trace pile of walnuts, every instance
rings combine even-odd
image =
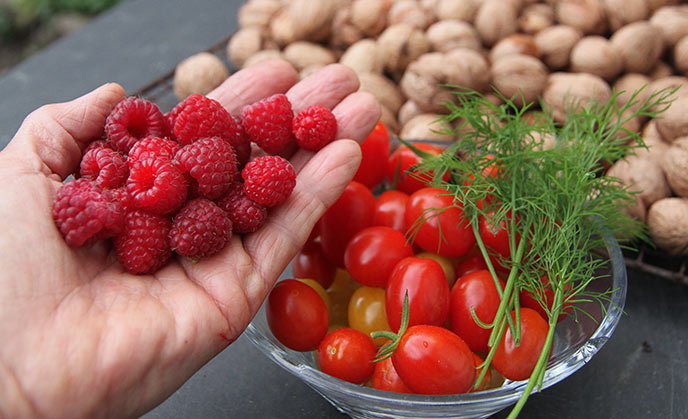
[[[452,141],[450,136],[437,134],[437,115],[446,109],[440,104],[453,98],[443,84],[459,85],[485,93],[495,103],[501,102],[492,87],[519,104],[542,101],[553,110],[555,119],[563,121],[565,106],[576,100],[582,106],[593,101],[607,102],[613,91],[627,91],[619,97],[622,104],[639,88],[646,85],[643,95],[688,82],[688,4],[674,0],[248,0],[238,11],[239,28],[227,45],[228,59],[239,69],[273,58],[286,59],[304,76],[328,64],[339,62],[357,71],[362,89],[374,94],[382,105],[382,119],[391,134],[407,139],[418,138]],[[651,150],[614,165],[609,172],[641,191],[635,207],[628,210],[646,223],[657,245],[672,254],[688,254],[688,90],[680,89],[671,108],[658,120],[633,119],[624,127],[641,133]],[[206,93],[227,77],[223,62],[201,53],[180,63],[175,76],[176,94]]]

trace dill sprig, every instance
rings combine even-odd
[[[602,233],[627,239],[646,238],[643,224],[623,210],[633,201],[633,192],[618,179],[604,175],[604,165],[626,157],[636,148],[645,146],[640,135],[623,127],[631,118],[656,116],[669,106],[673,91],[665,90],[652,94],[641,103],[638,91],[623,105],[619,104],[617,92],[607,103],[594,103],[584,107],[571,106],[575,111],[568,114],[565,122],[558,125],[548,111],[532,111],[531,106],[519,107],[505,97],[503,106],[494,105],[479,94],[454,87],[456,103],[446,103],[449,114],[443,117],[445,127],[457,127],[445,130],[459,139],[438,156],[426,155],[418,168],[420,174],[434,173],[433,184],[443,188],[463,207],[465,219],[469,222],[501,298],[501,304],[493,322],[486,324],[475,317],[477,323],[492,330],[484,366],[490,364],[500,340],[508,327],[516,345],[520,341],[519,292],[524,289],[530,291],[549,316],[549,328],[545,345],[523,395],[512,410],[511,417],[516,416],[532,391],[541,387],[554,336],[555,327],[564,307],[580,301],[598,301],[602,304],[613,290],[599,293],[589,291],[587,285],[598,277],[597,272],[608,261],[593,255],[605,246]],[[511,255],[508,259],[489,252],[478,234],[479,218],[493,212],[490,216],[494,229],[506,222]],[[492,260],[497,260],[509,273],[503,289],[500,284]],[[545,299],[542,275],[547,275],[554,296],[551,309]],[[543,147],[546,136],[555,140],[554,148]],[[480,385],[487,368],[481,368],[475,387]],[[511,321],[511,310],[516,312],[516,321]],[[441,180],[446,173],[450,174],[449,181]]]

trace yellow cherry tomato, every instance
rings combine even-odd
[[[415,255],[416,257],[430,259],[437,261],[440,264],[448,282],[449,288],[451,289],[456,279],[454,266],[454,262],[450,259],[433,253],[427,252],[422,252]]]
[[[346,270],[341,269],[337,269],[333,282],[326,291],[330,298],[331,303],[330,322],[331,325],[336,324],[344,327],[348,327],[348,315],[347,313],[349,301],[353,293],[358,286],[356,282],[351,277]]]
[[[364,286],[357,289],[352,295],[348,305],[348,319],[350,327],[358,330],[366,334],[376,331],[390,331],[391,329],[387,321],[385,306],[385,290],[381,288],[367,287]],[[375,341],[376,345],[380,346],[388,340],[384,338],[377,338]]]

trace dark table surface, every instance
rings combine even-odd
[[[95,20],[82,30],[63,39],[14,68],[0,78],[0,148],[4,148],[26,115],[43,104],[72,99],[106,82],[115,81],[123,85],[128,93],[135,93],[153,81],[168,74],[179,61],[218,42],[236,30],[236,15],[240,2],[220,0],[129,0]],[[589,363],[568,379],[530,398],[521,416],[528,418],[688,418],[688,286],[629,269],[626,313],[611,340]],[[213,418],[217,417],[304,418],[334,418],[343,416],[314,391],[263,356],[245,337],[241,337],[199,371],[181,388],[162,404],[147,414],[146,418]],[[501,412],[494,417],[505,417],[507,412]]]

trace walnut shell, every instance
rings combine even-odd
[[[541,60],[552,70],[560,70],[568,66],[570,61],[570,55],[573,48],[583,36],[582,32],[570,26],[562,25],[556,25],[544,29],[535,35],[535,41],[541,53]]]
[[[392,4],[390,0],[355,0],[351,6],[351,21],[354,26],[362,32],[365,36],[374,37],[380,34],[387,27],[387,16]]]
[[[381,113],[380,120],[385,126],[387,130],[390,137],[397,137],[400,129],[400,125],[394,113],[386,107],[381,105],[380,107]]]
[[[351,68],[358,73],[368,72],[381,73],[383,69],[383,63],[381,55],[379,51],[378,43],[374,40],[370,39],[362,39],[349,47],[340,58],[339,62]]]
[[[608,176],[616,177],[629,187],[630,191],[637,192],[641,201],[646,208],[661,199],[671,196],[671,190],[660,164],[653,160],[631,155],[625,159],[619,160],[613,164],[607,172]]]
[[[450,0],[438,0],[435,6],[435,15],[439,21],[453,19],[468,22],[473,22],[480,6],[480,0],[466,0],[462,1]]]
[[[475,18],[474,25],[482,40],[484,45],[491,46],[501,39],[516,32],[518,28],[518,11],[511,3],[500,0],[486,0],[480,5]]]
[[[522,11],[517,22],[520,30],[528,34],[534,34],[544,29],[553,25],[555,21],[554,10],[551,5],[542,3],[537,3],[526,6]]]
[[[283,50],[283,57],[289,62],[299,71],[307,67],[317,65],[322,66],[334,63],[337,61],[332,51],[318,44],[305,41],[298,41],[290,44]]]
[[[656,65],[664,49],[661,32],[656,27],[645,21],[628,24],[615,32],[609,40],[622,57],[625,71],[628,72],[647,73]]]
[[[649,17],[650,11],[648,7],[647,0],[602,0],[606,16],[611,30],[615,31],[624,26],[630,23],[646,20]]]
[[[682,137],[675,140],[663,155],[663,168],[669,185],[675,194],[684,198],[688,197],[688,137]]]
[[[405,102],[405,98],[395,83],[394,83],[389,79],[380,74],[367,72],[369,73],[359,73],[360,86],[360,90],[368,92],[375,96],[383,107],[384,106],[396,115],[401,105]]]
[[[432,51],[445,52],[458,48],[469,48],[478,51],[482,51],[482,43],[479,35],[473,26],[465,22],[457,20],[441,20],[431,25],[426,31],[426,37]]]
[[[594,74],[608,81],[615,79],[621,71],[623,66],[623,59],[611,42],[605,37],[594,35],[584,36],[573,48],[570,57],[570,61],[571,71]]]
[[[555,121],[562,122],[566,121],[566,114],[570,112],[574,112],[592,103],[601,104],[608,102],[612,94],[610,86],[601,77],[585,73],[558,73],[550,74],[547,84],[543,92],[542,97],[544,104],[551,109]]]
[[[607,20],[605,15],[603,6],[600,0],[558,0],[555,4],[555,17],[559,23],[573,27],[588,35],[600,35],[605,33],[607,29]]]
[[[674,75],[674,68],[665,62],[660,60],[656,64],[647,74],[653,82],[654,81],[661,78],[669,77]]]
[[[282,7],[282,3],[278,0],[253,0],[244,4],[239,8],[238,15],[238,23],[240,28],[257,27],[264,31],[268,28],[271,20]]]
[[[637,93],[635,100],[641,102],[647,97],[647,87],[651,81],[649,77],[643,74],[637,73],[627,73],[617,79],[613,86],[613,90],[618,93],[617,97],[617,101],[622,107],[630,100],[633,95]]]
[[[671,104],[671,106],[662,113],[656,125],[659,132],[666,141],[671,142],[680,137],[688,136],[688,118],[685,117],[688,115],[688,95],[684,95],[677,97]]]
[[[350,6],[337,10],[333,18],[332,29],[332,33],[328,43],[331,48],[337,50],[344,50],[355,43],[365,38],[364,35],[351,21],[352,10]]]
[[[513,34],[499,40],[492,48],[489,53],[489,60],[493,63],[503,56],[514,54],[522,54],[531,56],[536,58],[540,58],[540,51],[532,35],[516,33],[518,34]]]
[[[410,120],[414,117],[422,113],[424,113],[413,100],[408,100],[400,107],[398,114],[398,122],[403,126]]]
[[[688,199],[675,197],[671,197],[657,201],[649,208],[647,216],[647,225],[649,233],[655,244],[660,248],[673,255],[688,255]]]
[[[180,101],[184,99],[188,96],[195,93],[205,95],[220,85],[229,75],[228,69],[222,61],[216,56],[207,52],[202,52],[193,55],[183,60],[176,66],[173,83],[173,90],[176,96]]]
[[[326,39],[330,36],[331,32],[333,19],[340,2],[333,1],[314,2],[310,0],[291,0],[287,7],[282,8],[274,17],[270,24],[270,32],[273,39],[280,45],[287,45],[298,40],[319,41]]]
[[[642,131],[641,136],[646,147],[634,149],[634,154],[640,158],[653,160],[663,168],[664,162],[664,155],[671,145],[664,141],[656,128],[656,120],[650,120],[645,126]]]
[[[236,32],[230,39],[227,44],[226,53],[230,61],[238,68],[242,68],[246,60],[258,52],[265,49],[275,49],[265,37],[263,32],[258,26],[249,26]]]
[[[447,83],[450,84],[460,86],[480,92],[486,92],[489,88],[490,76],[489,65],[484,55],[471,49],[465,48],[457,48],[445,54],[447,60],[445,73],[447,74]]]
[[[682,0],[646,0],[647,6],[650,12],[653,12],[665,6],[669,6],[678,4]]]
[[[548,71],[544,64],[538,59],[528,55],[516,54],[512,54],[500,58],[494,62],[491,69],[492,83],[503,96],[510,99],[519,107],[537,101],[543,90],[547,82],[548,76]]]
[[[432,22],[433,16],[429,13],[415,0],[397,0],[391,7],[387,15],[387,25],[390,26],[403,23],[407,24],[422,30],[426,29]]]
[[[682,73],[684,76],[688,76],[688,35],[680,39],[676,44],[673,51],[673,57],[674,65],[678,71]]]
[[[673,47],[680,39],[688,34],[688,5],[677,5],[675,6],[664,6],[655,11],[650,18],[649,22],[657,27],[661,31],[665,46],[669,48]]]
[[[413,61],[429,50],[429,45],[423,31],[408,24],[403,23],[390,26],[384,30],[377,40],[378,44],[379,52],[384,68],[391,72],[402,72],[412,60]]]
[[[276,59],[283,59],[283,56],[280,50],[263,50],[256,53],[247,59],[244,63],[242,68],[246,68],[260,63]]]
[[[404,124],[399,134],[400,138],[407,140],[419,139],[428,140],[451,142],[455,140],[455,136],[448,134],[442,134],[432,131],[445,131],[446,129],[444,124],[440,118],[440,115],[431,113],[424,113],[416,116]]]

